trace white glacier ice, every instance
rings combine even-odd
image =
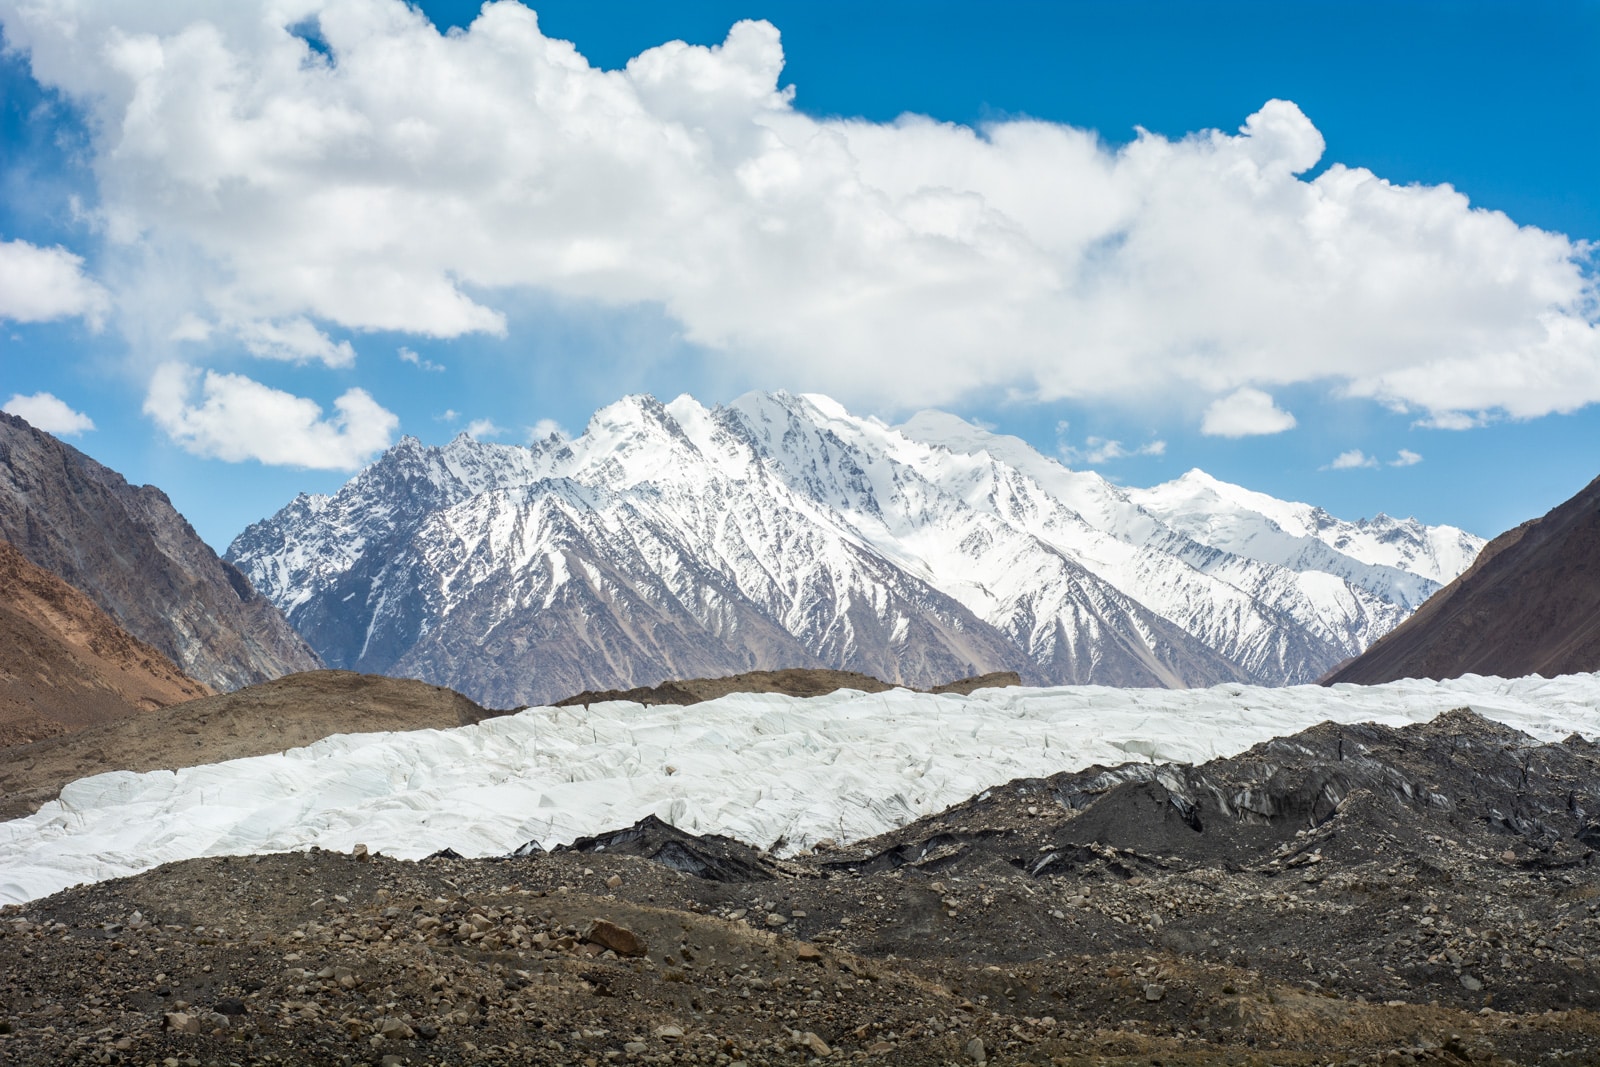
[[[113,772],[79,780],[32,816],[0,824],[0,902],[28,901],[76,884],[120,877],[183,858],[325,848],[346,851],[358,842],[395,858],[419,858],[447,846],[466,856],[502,855],[532,839],[549,846],[628,825],[652,813],[690,832],[726,834],[757,845],[805,848],[826,837],[845,842],[876,835],[1012,779],[1138,759],[1199,763],[1327,720],[1405,725],[1463,706],[1543,740],[1600,735],[1600,674],[1506,680],[1473,676],[1441,683],[1411,680],[1377,686],[1263,688],[1229,684],[1196,691],[1086,687],[985,689],[968,697],[846,691],[808,700],[744,693],[689,707],[606,703],[584,708],[537,708],[453,730],[339,735],[297,750],[174,771]]]

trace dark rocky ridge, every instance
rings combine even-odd
[[[226,1062],[795,1064],[820,1060],[894,1064],[1219,1065],[1591,1063],[1600,1051],[1600,878],[1594,859],[1600,751],[1581,737],[1545,744],[1461,710],[1408,729],[1325,724],[1198,767],[1132,764],[1012,782],[875,840],[781,859],[725,838],[698,838],[652,820],[557,851],[491,861],[441,857],[416,863],[325,852],[179,863],[0,911],[0,1055],[18,1063]]]
[[[1547,677],[1600,670],[1600,481],[1599,477],[1569,501],[1489,542],[1470,569],[1425,602],[1417,612],[1360,656],[1326,675],[1324,683],[1378,684],[1406,677],[1445,679],[1471,673],[1514,678],[1536,673]]]
[[[798,697],[824,696],[843,688],[872,693],[884,692],[896,687],[873,676],[856,672],[806,668],[792,668],[778,671],[752,671],[724,677],[666,681],[654,687],[640,687],[624,690],[588,690],[555,702],[552,706],[582,706],[609,701],[628,701],[648,705],[691,705],[735,693],[775,693]],[[980,688],[1017,686],[1022,683],[1016,672],[1001,671],[961,679],[933,687],[928,692],[966,695]]]
[[[132,635],[154,646],[196,680],[222,691],[321,666],[317,657],[268,600],[258,595],[241,571],[217,557],[156,487],[132,487],[122,476],[17,417],[0,412],[0,538],[13,544],[33,563],[85,593]]]

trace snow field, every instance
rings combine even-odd
[[[547,848],[656,815],[688,832],[725,834],[758,845],[800,850],[828,837],[843,844],[887,831],[1012,779],[1129,761],[1202,762],[1327,720],[1405,725],[1464,705],[1543,740],[1600,735],[1600,674],[1508,680],[1472,676],[1448,682],[1406,681],[1379,686],[1265,688],[1230,685],[1187,691],[1090,687],[987,689],[967,697],[845,691],[810,700],[744,693],[689,707],[606,703],[584,708],[537,708],[453,730],[341,735],[283,753],[173,771],[106,773],[74,782],[35,815],[0,824],[0,903],[25,902],[76,884],[126,876],[178,859],[324,848],[346,851],[357,843],[398,858],[417,859],[447,846],[466,856],[502,855],[533,839]]]

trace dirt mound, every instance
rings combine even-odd
[[[226,694],[216,695],[0,751],[0,818],[9,819],[35,811],[71,780],[112,770],[143,771],[186,767],[275,752],[309,744],[333,734],[454,728],[500,713],[488,711],[453,690],[417,681],[326,670],[296,674]]]
[[[1322,681],[1378,684],[1402,678],[1453,678],[1469,673],[1515,678],[1536,673],[1547,677],[1600,670],[1600,481],[1599,477],[1578,494],[1545,515],[1493,539],[1465,573],[1425,602],[1411,617],[1355,659],[1331,672]]]
[[[876,840],[782,859],[725,838],[699,837],[652,819],[563,849],[484,861],[442,856],[416,863],[324,852],[187,861],[0,911],[0,1059],[20,1064],[190,1062],[796,1063],[1150,1065],[1490,1064],[1593,1062],[1600,1045],[1600,891],[1595,857],[1600,750],[1578,736],[1547,745],[1461,710],[1408,729],[1326,724],[1199,767],[1133,764],[1012,782]]]
[[[553,706],[583,706],[610,701],[628,701],[648,705],[690,705],[737,693],[771,693],[797,697],[823,696],[844,688],[871,693],[885,692],[895,687],[874,677],[856,672],[799,668],[774,671],[753,671],[725,677],[668,681],[654,687],[640,687],[627,690],[586,691],[556,702]],[[929,692],[967,695],[979,688],[1021,685],[1017,672],[1006,671],[975,676],[932,688]]]
[[[205,696],[211,690],[183,674],[163,653],[131,636],[84,594],[27,560],[13,545],[0,540],[0,746],[16,745],[74,731],[91,725]]]

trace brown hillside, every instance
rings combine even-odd
[[[211,690],[183,673],[161,652],[127,633],[86,595],[26,559],[13,545],[0,540],[0,746],[25,743],[208,695]]]
[[[0,412],[0,539],[11,542],[28,560],[83,592],[128,632],[158,649],[192,677],[223,691],[321,665],[319,660],[271,603],[257,593],[242,573],[216,556],[157,487],[130,485],[121,475],[15,416]]]
[[[113,770],[145,771],[180,768],[281,751],[310,744],[332,734],[453,728],[494,715],[454,691],[417,681],[326,670],[297,674],[255,686],[93,726],[79,732],[0,750],[0,820],[27,815],[57,795],[63,785],[78,778]]]
[[[1407,677],[1445,679],[1469,673],[1513,677],[1535,674],[1547,676],[1600,670],[1600,479],[1596,479],[1570,500],[1490,542],[1470,569],[1427,601],[1409,619],[1354,660],[1331,673],[1323,681],[1377,684]]]

